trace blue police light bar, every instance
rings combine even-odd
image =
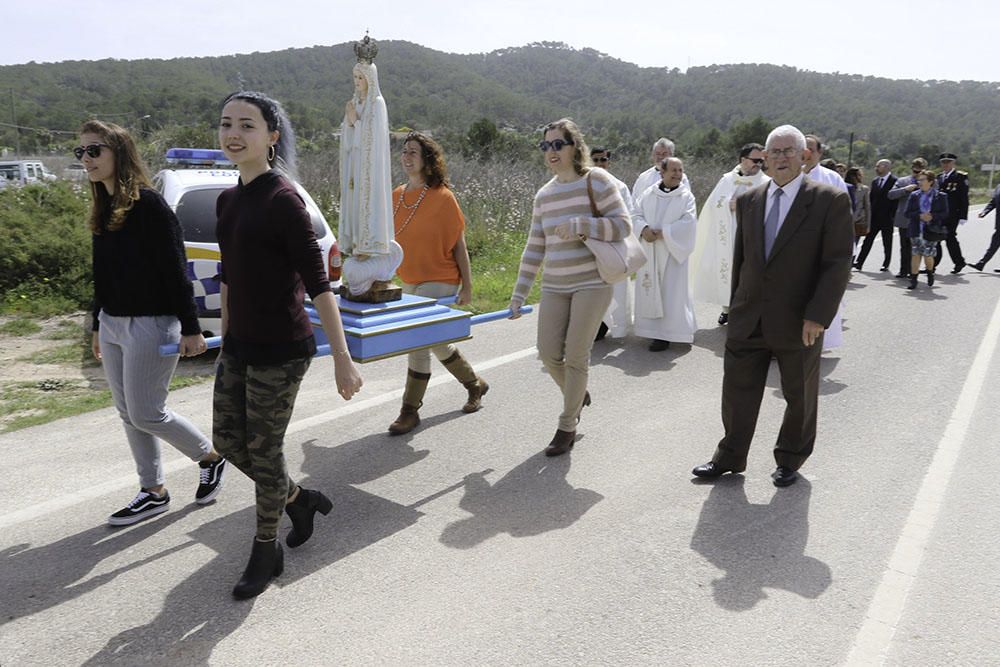
[[[233,167],[233,163],[226,158],[222,150],[216,149],[186,148],[169,148],[165,155],[167,163],[176,165],[206,167]]]

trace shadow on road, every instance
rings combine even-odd
[[[177,509],[153,521],[125,529],[113,529],[106,525],[95,526],[82,532],[42,546],[32,548],[29,544],[15,545],[0,551],[0,580],[3,584],[0,625],[55,607],[95,590],[113,581],[118,575],[149,564],[189,545],[179,545],[167,550],[86,579],[100,563],[118,553],[132,549],[137,544],[195,510],[190,507]]]
[[[777,490],[767,505],[749,504],[744,488],[745,477],[741,475],[726,475],[714,481],[712,489],[704,503],[691,542],[692,549],[725,573],[710,583],[717,606],[734,611],[748,611],[767,596],[765,588],[785,590],[810,599],[818,598],[831,585],[832,577],[830,567],[817,559],[804,554],[808,539],[808,515],[811,487],[807,479],[801,478],[793,486]]]
[[[655,372],[668,371],[676,365],[675,361],[691,352],[692,345],[672,342],[668,349],[660,352],[650,352],[647,348],[651,340],[629,336],[623,339],[606,340],[595,343],[591,355],[591,366],[603,365],[617,368],[632,377],[646,377]]]
[[[213,550],[216,555],[169,592],[157,616],[148,623],[127,629],[110,638],[104,647],[83,665],[91,666],[155,664],[188,665],[208,665],[214,648],[242,624],[253,608],[254,600],[237,603],[231,599],[231,589],[241,574],[250,550],[256,512],[254,507],[248,507],[199,526],[190,533],[191,541],[176,547],[180,548],[201,544]],[[123,614],[128,614],[131,598],[142,592],[124,591],[118,609]],[[295,569],[295,559],[286,556],[286,576],[290,569]],[[162,523],[153,522],[149,526],[162,528]],[[279,585],[287,578],[283,575],[275,582]],[[172,549],[157,555],[167,555]]]
[[[137,665],[152,661],[167,664],[208,664],[215,646],[242,625],[255,601],[234,602],[230,590],[240,576],[250,551],[255,522],[255,508],[251,506],[201,525],[190,533],[191,541],[156,555],[156,559],[180,548],[200,544],[214,551],[217,555],[169,592],[160,613],[150,622],[124,631],[109,640],[104,648],[85,664],[92,665]],[[377,434],[329,448],[316,444],[314,440],[303,442],[305,475],[299,481],[304,487],[320,489],[332,499],[334,508],[327,518],[317,514],[316,531],[310,541],[300,549],[285,549],[285,572],[271,584],[276,588],[292,584],[415,523],[423,514],[415,509],[424,500],[408,507],[358,489],[352,485],[368,482],[424,459],[428,450],[415,451],[405,440]],[[164,527],[164,521],[176,520],[172,515],[143,526],[146,530],[131,539],[138,540]],[[279,539],[283,540],[290,524],[283,518]],[[120,550],[128,545],[117,543],[108,549]],[[102,552],[92,553],[94,563],[102,556]],[[155,559],[130,564],[130,569]],[[79,569],[90,570],[93,561]],[[453,416],[443,415],[437,418],[445,421]],[[81,575],[72,573],[66,576],[76,578]],[[121,602],[127,609],[128,599]]]
[[[470,549],[500,534],[507,534],[513,537],[528,537],[569,527],[604,498],[593,490],[574,488],[565,479],[571,465],[571,454],[551,459],[539,453],[527,459],[491,485],[483,473],[473,473],[464,478],[464,495],[458,506],[473,515],[447,525],[439,540],[447,546],[459,549]]]

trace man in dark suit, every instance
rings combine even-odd
[[[995,215],[995,225],[994,232],[987,250],[980,261],[969,265],[979,271],[983,271],[986,265],[1000,248],[1000,210]],[[1000,208],[1000,186],[998,186],[993,193],[990,202],[982,209],[978,215],[979,218],[985,218],[990,212]],[[1000,269],[994,269],[995,272],[1000,272]]]
[[[957,237],[957,228],[968,220],[969,194],[968,173],[955,170],[956,155],[952,153],[942,153],[939,157],[939,162],[943,171],[938,175],[938,190],[945,193],[948,198],[949,212],[946,224],[948,234],[945,242],[954,267],[951,274],[959,274],[966,265]],[[940,262],[943,254],[940,244],[938,245],[935,261],[935,269]]]
[[[732,298],[725,351],[722,397],[722,417],[725,433],[710,461],[693,469],[694,476],[710,478],[745,470],[748,451],[751,444],[772,356],[777,359],[786,409],[774,451],[777,467],[771,478],[779,488],[795,483],[800,467],[813,451],[816,434],[820,358],[823,333],[835,316],[850,276],[853,241],[853,222],[849,194],[803,177],[801,171],[807,152],[805,136],[791,125],[774,128],[766,142],[766,159],[771,182],[749,190],[737,199]]]
[[[854,265],[856,269],[860,271],[871,249],[877,234],[881,235],[884,247],[884,258],[880,271],[888,271],[891,258],[894,221],[898,200],[890,200],[887,195],[894,185],[897,179],[891,172],[891,161],[883,159],[875,163],[876,178],[872,181],[869,194],[871,215],[871,225],[870,230],[863,243]]]

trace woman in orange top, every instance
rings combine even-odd
[[[464,235],[464,218],[447,180],[447,171],[441,147],[431,138],[419,132],[411,132],[404,142],[400,161],[409,181],[392,191],[395,239],[404,249],[404,258],[397,272],[403,283],[403,292],[435,299],[457,295],[456,304],[461,305],[471,302],[472,287],[470,263]],[[418,413],[430,376],[430,352],[434,354],[447,370],[468,389],[468,399],[461,411],[468,413],[477,411],[490,386],[473,369],[453,344],[410,352],[408,359],[408,373],[399,416],[389,427],[389,432],[395,435],[411,432],[420,422]]]

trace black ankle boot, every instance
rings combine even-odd
[[[286,504],[285,511],[294,526],[285,539],[288,547],[295,548],[303,544],[311,537],[314,527],[314,516],[317,511],[327,516],[332,508],[332,503],[325,495],[318,491],[300,488],[299,493],[294,502]]]
[[[918,274],[914,273],[910,275],[910,281],[909,285],[906,289],[912,290],[916,289],[918,280]]]
[[[233,589],[233,596],[239,599],[247,599],[257,596],[267,588],[272,578],[279,576],[283,573],[283,553],[280,543],[276,540],[262,542],[255,539],[249,561],[241,578]]]
[[[929,270],[927,274],[927,280],[928,286],[933,286],[935,281],[935,274],[934,270]]]

